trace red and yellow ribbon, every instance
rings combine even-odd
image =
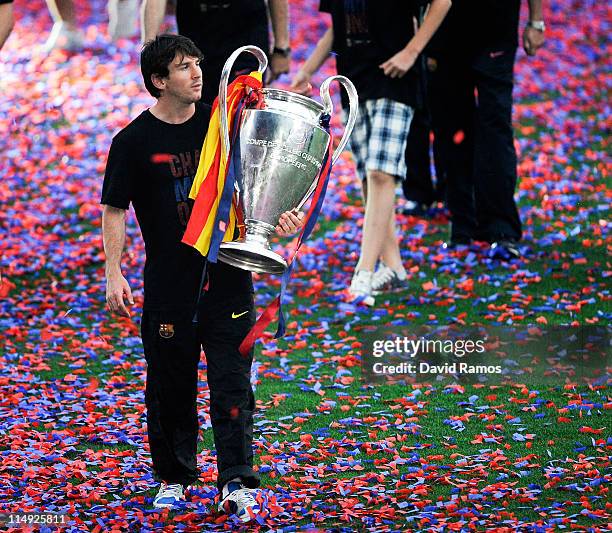
[[[220,110],[217,97],[213,104],[208,132],[204,140],[196,175],[189,195],[195,202],[182,242],[195,248],[204,256],[208,256],[215,226],[224,231],[223,242],[232,241],[241,222],[236,197],[234,196],[227,221],[217,220],[217,214],[226,182],[230,153],[225,161],[221,158],[221,147]],[[229,132],[233,129],[237,111],[243,99],[250,94],[258,93],[262,86],[262,75],[258,72],[240,76],[227,87],[228,122]]]

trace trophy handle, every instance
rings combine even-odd
[[[325,110],[323,111],[331,116],[333,111],[333,104],[329,92],[329,87],[332,81],[338,81],[345,89],[349,98],[349,114],[344,133],[337,147],[332,156],[332,164],[334,164],[344,149],[352,132],[357,117],[358,107],[358,96],[354,85],[346,76],[336,75],[326,79],[321,85],[320,90],[320,94]]]
[[[239,48],[232,53],[225,63],[223,68],[219,85],[219,98],[218,102],[220,113],[221,139],[221,153],[222,161],[225,161],[230,150],[230,145],[227,109],[227,89],[230,73],[234,63],[239,55],[244,52],[249,52],[257,58],[259,63],[258,72],[262,73],[266,70],[268,63],[267,57],[263,50],[256,46],[252,45],[248,45]]]
[[[323,114],[327,114],[331,117],[333,110],[333,103],[329,91],[329,87],[332,81],[337,81],[344,86],[349,98],[349,114],[344,133],[336,149],[333,153],[331,163],[334,164],[344,149],[352,132],[357,117],[358,107],[358,96],[354,85],[346,76],[336,75],[326,79],[321,85],[320,89],[320,93],[324,108]],[[315,180],[303,198],[295,209],[300,210],[317,187],[318,180]]]

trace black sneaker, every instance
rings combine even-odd
[[[495,240],[491,245],[489,256],[494,259],[508,260],[519,259],[521,255],[517,241],[510,239]]]

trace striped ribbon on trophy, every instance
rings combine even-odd
[[[223,161],[221,157],[221,135],[219,106],[217,97],[213,104],[208,132],[204,141],[196,174],[189,195],[195,202],[183,237],[182,242],[195,248],[211,262],[216,262],[220,243],[236,239],[236,233],[244,228],[241,211],[234,193],[234,185],[238,171],[234,166],[232,153],[228,153],[228,159]],[[261,101],[262,76],[258,71],[250,74],[237,77],[228,87],[228,120],[233,139],[238,137],[240,113],[245,105]],[[239,149],[236,142],[232,142],[233,150]]]
[[[282,305],[283,297],[294,267],[296,255],[304,240],[310,236],[318,219],[326,193],[332,166],[331,164],[333,141],[333,137],[329,129],[329,117],[325,118],[324,125],[330,136],[324,161],[313,196],[300,233],[295,246],[288,261],[288,266],[281,279],[281,288],[278,296],[267,306],[241,344],[238,351],[244,356],[248,356],[254,344],[262,335],[271,322],[278,316],[278,325],[275,338],[282,337],[285,333],[285,320]]]

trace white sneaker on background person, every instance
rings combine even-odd
[[[82,49],[84,45],[84,40],[82,32],[77,28],[69,25],[63,21],[59,21],[54,23],[52,30],[44,46],[44,50],[47,52],[57,49],[61,49],[74,52]]]
[[[379,267],[374,274],[372,280],[372,295],[378,295],[384,292],[394,292],[406,289],[408,285],[406,272],[403,268],[399,271],[394,270],[381,262]]]
[[[372,306],[375,302],[372,292],[373,271],[360,270],[355,272],[350,285],[349,292],[352,301],[356,303],[361,303],[367,306]]]

